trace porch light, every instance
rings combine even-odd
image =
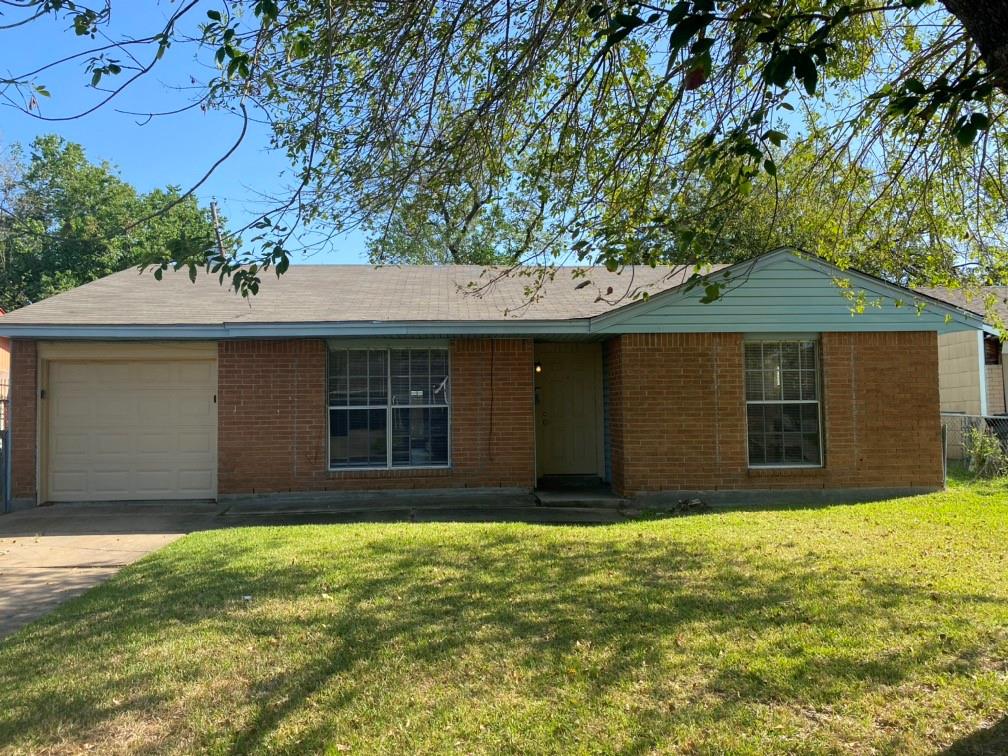
[[[534,363],[534,371],[538,374],[542,372],[542,364],[539,360]]]

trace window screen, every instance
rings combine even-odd
[[[745,343],[745,393],[746,397],[748,454],[750,466],[817,466],[822,464],[821,419],[819,395],[819,361],[817,340],[783,340],[779,341],[754,341]]]
[[[361,349],[329,348],[328,394],[330,447],[330,468],[444,466],[448,464],[449,434],[449,396],[448,355],[446,349]]]

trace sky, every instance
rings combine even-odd
[[[241,126],[240,118],[229,113],[192,110],[180,114],[157,117],[144,124],[144,118],[120,111],[149,112],[175,109],[192,101],[191,75],[208,79],[214,72],[195,56],[195,47],[173,46],[147,77],[141,79],[101,109],[80,119],[64,121],[44,121],[4,104],[0,105],[0,149],[18,142],[26,148],[37,135],[54,133],[83,146],[91,162],[107,161],[117,168],[122,178],[143,192],[171,184],[188,190],[237,139]],[[281,189],[290,182],[286,156],[269,149],[269,128],[253,122],[241,146],[196,193],[204,205],[214,197],[232,227],[241,226],[264,208],[262,194]],[[0,78],[19,75],[102,42],[76,36],[65,21],[43,20],[0,32]],[[38,97],[41,115],[52,118],[75,114],[96,103],[101,93],[89,88],[90,77],[80,60],[38,74],[35,80],[49,91],[51,97]],[[113,15],[108,34],[160,31],[169,12],[179,7],[176,3],[148,0],[113,3]],[[296,255],[292,262],[331,263],[366,263],[365,239],[357,232],[334,239],[327,249]],[[206,8],[198,7],[192,11],[193,22],[205,20]],[[144,50],[143,63],[154,52]],[[14,19],[0,16],[0,23]]]

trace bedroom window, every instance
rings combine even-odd
[[[814,339],[795,340],[769,340],[749,341],[745,342],[745,387],[749,465],[753,467],[766,466],[786,467],[817,466],[822,465],[822,446],[818,342]]]
[[[448,353],[446,348],[339,348],[330,346],[329,352],[328,388],[329,418],[329,469],[366,468],[443,467],[449,464],[449,394]]]

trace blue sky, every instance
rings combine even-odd
[[[5,105],[0,106],[0,141],[4,146],[17,142],[26,146],[39,134],[54,133],[83,145],[91,161],[107,160],[118,168],[121,176],[142,191],[173,184],[188,189],[233,144],[240,130],[240,119],[230,113],[193,111],[156,118],[141,126],[142,119],[116,110],[147,112],[174,109],[190,102],[193,94],[180,89],[191,86],[190,75],[207,78],[214,73],[195,57],[194,47],[173,46],[153,71],[97,112],[75,121],[45,122]],[[225,216],[235,225],[250,220],[261,206],[263,192],[280,191],[289,182],[285,155],[270,151],[268,128],[252,123],[243,144],[196,193],[205,204],[215,196]],[[0,76],[18,75],[54,60],[84,50],[102,40],[78,39],[63,21],[47,20],[0,32]],[[99,93],[86,86],[90,80],[82,62],[73,62],[39,74],[36,80],[51,92],[51,98],[38,97],[42,116],[57,117],[75,113],[95,103]],[[142,31],[148,34],[162,27],[167,12],[178,8],[175,3],[132,2],[114,4],[114,14],[108,33]],[[310,257],[298,256],[294,262],[356,263],[367,262],[364,240],[360,234],[348,234]],[[205,20],[205,7],[192,10],[193,22]],[[143,63],[154,51],[143,50]]]

